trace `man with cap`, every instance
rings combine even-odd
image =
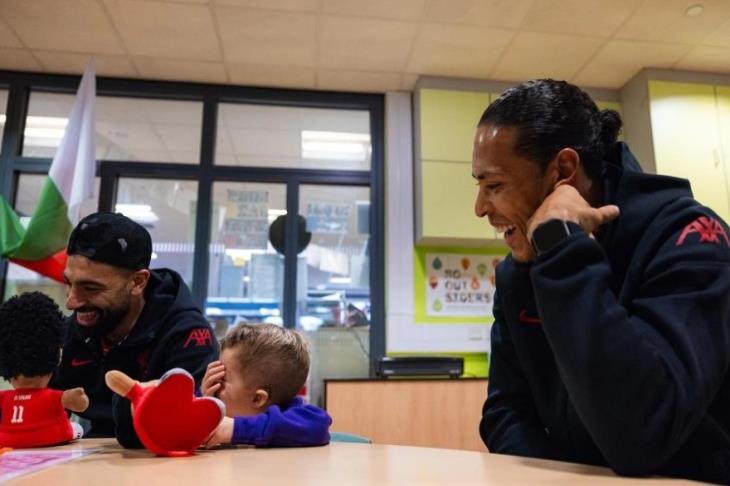
[[[171,368],[180,367],[192,373],[198,387],[208,364],[218,357],[218,344],[210,325],[193,301],[189,290],[179,274],[169,269],[149,270],[152,251],[151,237],[145,228],[120,213],[96,213],[83,218],[71,233],[67,250],[68,258],[64,274],[67,285],[66,307],[73,312],[69,319],[69,331],[63,350],[61,363],[52,383],[53,388],[65,389],[82,386],[90,397],[90,406],[81,416],[91,421],[91,428],[86,437],[115,436],[121,445],[128,447],[142,447],[133,429],[129,401],[111,392],[104,383],[104,374],[115,368],[140,381],[157,379]]]

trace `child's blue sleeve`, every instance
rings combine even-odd
[[[265,412],[254,416],[238,416],[234,418],[234,426],[232,440],[232,444],[245,444],[263,447],[288,446],[315,446],[328,444],[330,440],[329,427],[332,421],[328,414],[323,410],[315,406],[306,404],[299,398],[295,398],[283,411],[279,406],[273,405]]]

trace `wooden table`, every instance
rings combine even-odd
[[[311,486],[342,485],[419,485],[472,484],[481,486],[538,484],[563,486],[649,483],[654,486],[666,485],[699,484],[684,480],[619,478],[607,469],[574,464],[468,451],[402,446],[335,443],[325,447],[265,449],[243,448],[202,451],[194,456],[185,458],[159,458],[143,450],[124,450],[111,439],[90,439],[59,448],[44,450],[98,448],[98,453],[67,463],[11,480],[6,484],[14,486],[27,485],[77,486],[90,485],[165,486],[258,485]]]

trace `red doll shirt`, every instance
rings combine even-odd
[[[74,438],[74,432],[70,421],[62,405],[62,391],[45,388],[23,388],[20,389],[0,391],[0,446],[16,448],[33,447],[52,445],[67,442]]]

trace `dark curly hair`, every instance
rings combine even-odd
[[[536,79],[508,89],[486,109],[479,122],[479,126],[486,125],[516,127],[518,131],[514,149],[515,153],[537,162],[542,171],[562,148],[573,148],[579,155],[585,171],[591,180],[597,180],[600,176],[602,165],[615,146],[622,122],[619,114],[613,110],[599,110],[590,96],[578,87],[566,82],[549,79]]]
[[[58,306],[52,299],[40,292],[29,292],[12,297],[0,306],[0,376],[7,379],[23,375],[28,377],[51,374],[59,362],[61,348],[65,333],[65,318]]]

